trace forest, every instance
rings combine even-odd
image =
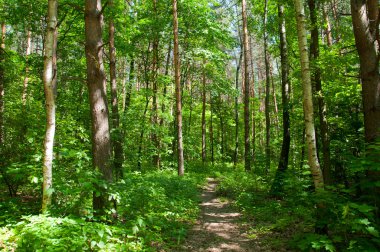
[[[326,251],[380,251],[380,33],[380,3],[376,0],[47,0],[0,0],[0,251]]]

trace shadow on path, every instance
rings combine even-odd
[[[255,249],[253,243],[248,239],[246,234],[238,224],[241,214],[235,211],[228,202],[221,202],[217,197],[215,190],[218,182],[211,178],[208,178],[208,183],[202,194],[202,200],[201,207],[202,211],[201,216],[197,224],[191,230],[185,243],[179,251],[215,252],[224,251],[262,251],[259,249]]]

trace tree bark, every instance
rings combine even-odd
[[[271,194],[277,195],[283,191],[283,186],[284,174],[288,167],[290,146],[290,110],[289,106],[290,94],[290,89],[289,68],[288,53],[286,35],[286,26],[284,12],[284,5],[278,4],[279,27],[280,41],[281,72],[282,95],[283,133],[283,139],[280,157],[278,166],[276,174],[271,190]]]
[[[239,97],[238,94],[235,98],[235,142],[234,161],[234,166],[236,166],[238,159],[239,138]],[[237,93],[241,93],[239,91],[239,73],[241,65],[243,54],[243,47],[241,42],[240,47],[240,52],[239,59],[237,63],[237,66],[235,80],[235,89]]]
[[[305,25],[305,18],[304,9],[303,5],[302,0],[294,0],[296,12],[298,42],[300,57],[302,76],[303,97],[304,119],[305,123],[306,141],[308,149],[308,161],[311,171],[313,179],[314,184],[316,191],[322,190],[324,186],[323,176],[321,171],[319,162],[317,157],[317,153],[314,122],[313,114],[314,114],[312,98],[311,78],[309,58],[307,47],[307,37]]]
[[[152,107],[153,119],[152,121],[155,128],[154,128],[152,136],[153,143],[155,148],[155,152],[153,156],[153,164],[156,168],[160,167],[161,160],[160,155],[160,142],[159,138],[157,134],[157,130],[159,126],[158,113],[158,104],[157,100],[158,86],[159,54],[159,32],[155,30],[154,34],[153,47],[153,64],[152,68],[153,72],[153,96]],[[158,22],[157,17],[158,19],[157,6],[157,0],[153,0],[154,10],[154,14],[155,22]]]
[[[100,171],[104,180],[112,182],[112,170],[110,164],[111,150],[109,124],[109,115],[106,92],[106,80],[104,70],[102,50],[103,45],[102,38],[102,28],[103,20],[101,0],[85,0],[85,36],[86,42],[85,47],[87,67],[87,83],[89,91],[89,96],[91,116],[92,134],[92,161],[94,169]],[[109,203],[107,199],[105,190],[96,185],[98,192],[94,192],[93,199],[93,206],[95,213],[102,214],[105,208]]]
[[[203,64],[203,66],[202,83],[203,84],[202,89],[202,161],[204,165],[206,161],[206,68],[206,62],[204,59]]]
[[[177,137],[178,161],[178,175],[183,177],[184,173],[184,163],[183,150],[182,127],[182,99],[181,95],[180,74],[180,62],[178,32],[178,23],[177,4],[177,0],[173,0],[173,24],[174,46],[174,57],[175,79],[175,86],[176,108]]]
[[[48,0],[48,10],[45,43],[44,66],[43,77],[45,97],[46,115],[46,130],[44,144],[43,174],[43,186],[42,209],[42,213],[48,212],[52,201],[52,177],[53,155],[53,151],[55,131],[55,112],[56,108],[55,101],[55,91],[57,79],[57,61],[56,57],[57,41],[57,35],[58,31],[57,27],[58,21],[57,10],[58,4],[58,0]]]
[[[332,46],[333,42],[331,27],[331,26],[327,10],[327,5],[328,4],[324,3],[322,5],[323,10],[324,26],[325,26],[324,30],[326,41],[326,43],[329,47]]]
[[[244,115],[245,135],[244,133],[245,151],[245,171],[250,171],[251,170],[250,137],[250,114],[249,110],[250,110],[249,106],[250,104],[249,99],[250,97],[248,64],[249,64],[248,53],[249,49],[248,36],[247,20],[246,7],[246,0],[242,0],[242,8],[243,30],[243,40],[244,62]]]
[[[29,73],[28,58],[31,53],[31,32],[28,28],[27,33],[26,47],[25,62],[25,75],[23,83],[23,87],[22,98],[23,109],[25,110],[25,108],[27,100],[27,91],[29,79]]]
[[[380,44],[379,37],[379,22],[380,22],[378,1],[374,0],[363,1],[361,0],[351,0],[351,7],[353,27],[356,45],[358,51],[360,63],[360,76],[362,84],[362,95],[364,115],[365,139],[366,143],[371,144],[378,143],[380,134],[380,85],[379,62],[380,55],[379,48]],[[367,148],[367,155],[370,161],[379,164],[378,149],[369,145]],[[372,181],[379,181],[380,175],[380,171],[369,171],[369,176]],[[380,186],[376,186],[376,191],[377,195],[380,191]]]
[[[266,139],[265,152],[266,156],[265,169],[266,173],[268,173],[270,169],[270,124],[271,126],[270,117],[270,110],[269,106],[270,94],[270,67],[268,51],[268,34],[267,30],[268,0],[265,0],[264,17],[264,46],[265,64],[266,82],[266,86],[265,91],[266,89],[265,100],[265,112],[266,134]]]
[[[361,0],[351,0],[351,5],[352,17],[355,39],[360,61],[360,75],[362,82],[362,90],[364,114],[365,138],[367,143],[373,143],[380,135],[380,88],[379,61],[379,14],[378,1],[374,0],[363,1]]]
[[[110,17],[109,26],[109,56],[110,60],[109,67],[110,74],[111,94],[112,121],[112,125],[115,135],[113,142],[113,152],[114,156],[113,160],[114,166],[114,171],[116,179],[123,178],[123,173],[122,169],[123,159],[122,136],[120,126],[119,112],[118,103],[118,95],[116,75],[116,59],[115,36],[115,27],[114,22],[112,17]],[[109,6],[113,9],[113,0],[109,0]]]
[[[1,33],[0,53],[0,146],[1,150],[4,143],[4,133],[3,129],[4,125],[4,92],[5,94],[4,88],[5,78],[4,73],[5,73],[4,69],[5,57],[5,42],[6,30],[6,26],[4,22],[3,23],[2,21],[1,26],[2,35]]]
[[[327,117],[327,108],[324,100],[322,88],[321,74],[321,70],[317,63],[319,58],[319,36],[317,15],[314,0],[308,0],[308,3],[310,11],[310,17],[312,26],[311,33],[310,54],[312,62],[312,82],[314,82],[317,98],[319,119],[320,123],[320,134],[322,144],[323,164],[323,175],[325,184],[331,184],[330,165],[330,148]]]

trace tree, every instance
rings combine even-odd
[[[305,18],[304,9],[303,5],[302,0],[294,0],[296,14],[297,26],[298,44],[300,56],[301,67],[302,81],[303,99],[304,117],[306,140],[307,145],[308,149],[308,161],[311,171],[315,188],[317,191],[324,188],[324,182],[317,155],[317,151],[315,134],[314,119],[314,114],[312,98],[311,76],[309,59],[307,47],[307,37],[305,25]]]
[[[268,9],[268,0],[265,0],[264,15],[264,46],[265,68],[266,77],[265,94],[265,114],[266,132],[265,156],[266,155],[265,169],[268,174],[270,167],[270,128],[271,124],[270,119],[270,110],[269,106],[270,94],[270,65],[269,61],[268,44],[268,33],[267,29]]]
[[[365,1],[361,0],[351,0],[351,7],[353,28],[357,51],[358,51],[360,64],[360,77],[362,85],[362,95],[364,115],[365,141],[369,144],[373,144],[379,141],[380,133],[380,82],[379,63],[380,51],[379,26],[380,18],[378,1],[374,0],[369,0]],[[372,162],[379,163],[378,158],[378,149],[373,149],[371,146],[367,149],[368,155]],[[377,181],[380,177],[380,173],[378,169],[374,171],[370,171],[371,180]],[[380,186],[377,186],[377,194],[380,190]]]
[[[113,17],[110,17],[109,26],[109,55],[110,61],[109,65],[111,88],[111,95],[112,117],[112,126],[115,132],[115,136],[113,142],[114,164],[116,178],[123,178],[122,164],[123,162],[123,150],[121,142],[121,132],[119,120],[118,95],[117,89],[116,70],[116,59],[115,36],[115,27]],[[109,2],[110,7],[113,8],[113,1],[111,0]]]
[[[271,193],[275,195],[279,194],[282,190],[284,174],[288,167],[290,144],[290,116],[289,112],[290,110],[289,106],[290,94],[290,87],[289,70],[288,53],[286,35],[286,30],[284,9],[284,5],[278,3],[279,28],[280,46],[281,68],[281,78],[282,92],[283,126],[283,137],[280,157],[275,179],[272,186]]]
[[[378,1],[374,0],[363,1],[361,0],[351,0],[352,19],[356,45],[358,51],[360,63],[360,76],[362,83],[362,90],[364,114],[365,136],[366,142],[371,143],[375,141],[380,135],[380,110],[379,103],[380,95],[379,91],[380,87],[379,60],[379,40],[378,36],[379,32],[379,14]]]
[[[2,34],[1,32],[0,52],[0,149],[4,143],[4,133],[3,129],[4,119],[3,113],[4,115],[4,85],[5,79],[4,75],[5,71],[4,72],[5,46],[5,39],[6,27],[4,22],[1,23],[1,28]]]
[[[178,28],[178,21],[177,4],[177,0],[173,0],[173,23],[174,45],[174,60],[175,88],[176,114],[177,134],[178,168],[178,175],[183,177],[184,173],[184,162],[183,150],[182,127],[182,107],[180,77],[180,58],[179,51]]]
[[[95,170],[99,170],[102,175],[103,179],[109,182],[112,181],[112,170],[110,165],[111,151],[109,124],[109,116],[106,91],[106,80],[104,71],[102,47],[103,47],[102,35],[103,13],[101,4],[101,0],[86,0],[85,5],[85,36],[86,42],[85,46],[87,69],[87,82],[89,93],[92,133],[92,162]],[[107,204],[106,191],[98,185],[96,185],[98,192],[94,192],[93,199],[93,207],[95,212],[102,213]]]
[[[319,31],[316,8],[315,7],[315,0],[308,0],[308,3],[310,11],[310,18],[312,27],[311,30],[310,55],[312,62],[312,82],[314,83],[317,100],[319,118],[320,126],[320,137],[322,144],[323,166],[323,175],[325,184],[330,184],[331,180],[330,176],[330,146],[327,117],[327,107],[325,103],[322,89],[321,70],[318,64],[319,56],[320,55],[319,48]]]
[[[47,213],[51,204],[52,194],[52,177],[53,155],[53,151],[55,131],[55,113],[56,109],[55,100],[55,93],[57,78],[57,58],[56,54],[57,48],[58,19],[57,10],[58,4],[57,0],[48,0],[48,7],[47,24],[45,41],[44,64],[43,78],[45,95],[46,117],[46,129],[44,145],[43,177],[43,188],[42,209],[42,213]]]
[[[248,32],[247,23],[246,4],[246,0],[242,0],[242,8],[243,30],[243,40],[244,62],[244,117],[244,121],[245,129],[244,127],[245,132],[244,136],[245,150],[245,170],[247,171],[251,170],[250,143],[250,121],[249,104],[250,104],[249,100],[250,96],[249,81],[249,73],[248,69],[249,59],[248,57],[249,53]]]
[[[204,165],[206,161],[206,62],[204,59],[203,63],[202,82],[202,120],[201,124],[202,130],[202,151],[201,156],[202,154],[202,161]]]

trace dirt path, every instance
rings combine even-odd
[[[209,178],[208,183],[202,195],[202,201],[201,205],[202,211],[200,219],[190,232],[186,242],[180,251],[212,252],[227,251],[237,251],[241,252],[246,251],[257,251],[244,232],[242,227],[238,224],[241,214],[232,208],[228,202],[221,202],[217,197],[215,189],[218,183],[213,179]]]

